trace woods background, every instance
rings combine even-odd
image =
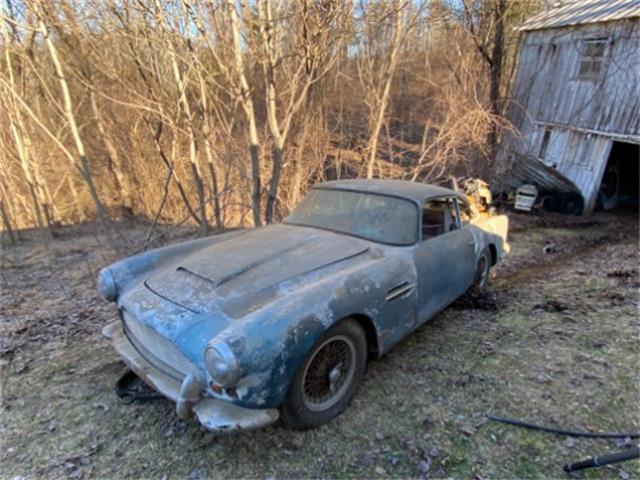
[[[202,0],[3,0],[0,54],[0,209],[4,231],[134,216],[161,223],[192,222],[203,230],[264,224],[282,219],[314,182],[345,177],[399,178],[435,182],[452,173],[490,178],[495,151],[507,123],[503,118],[517,47],[516,25],[543,5],[519,0],[399,0],[373,1],[309,0]]]

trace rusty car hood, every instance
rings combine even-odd
[[[256,300],[250,297],[257,295],[263,296],[266,289],[272,295],[276,293],[273,289],[285,283],[294,281],[303,276],[361,254],[368,250],[367,243],[348,236],[310,228],[280,224],[249,231],[241,236],[204,248],[148,276],[144,283],[147,288],[157,295],[196,314],[203,314],[213,311],[215,305],[224,307],[229,302],[237,303],[238,299],[251,304]]]

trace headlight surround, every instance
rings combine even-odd
[[[205,365],[210,376],[214,383],[224,388],[229,388],[234,386],[238,381],[240,373],[240,369],[236,358],[229,346],[223,342],[217,342],[208,345],[205,351]]]
[[[106,269],[101,270],[98,276],[97,283],[97,290],[106,300],[111,301],[115,301],[117,294],[117,288],[115,280],[111,271],[109,268],[104,268]]]

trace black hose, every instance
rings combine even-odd
[[[636,447],[611,454],[606,454],[592,457],[586,460],[567,464],[562,467],[567,473],[588,468],[598,467],[614,463],[617,463],[637,458],[640,458],[640,448]]]
[[[539,425],[516,419],[492,415],[488,415],[488,419],[498,422],[518,426],[529,429],[576,437],[599,438],[640,438],[640,433],[636,432],[630,432],[626,433],[622,432],[591,432],[567,430],[544,426]]]

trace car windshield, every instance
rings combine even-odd
[[[352,235],[381,243],[397,245],[409,245],[415,243],[417,239],[418,209],[414,203],[404,199],[382,195],[340,190],[320,189],[313,189],[305,196],[303,200],[283,222],[287,224],[315,227]]]

